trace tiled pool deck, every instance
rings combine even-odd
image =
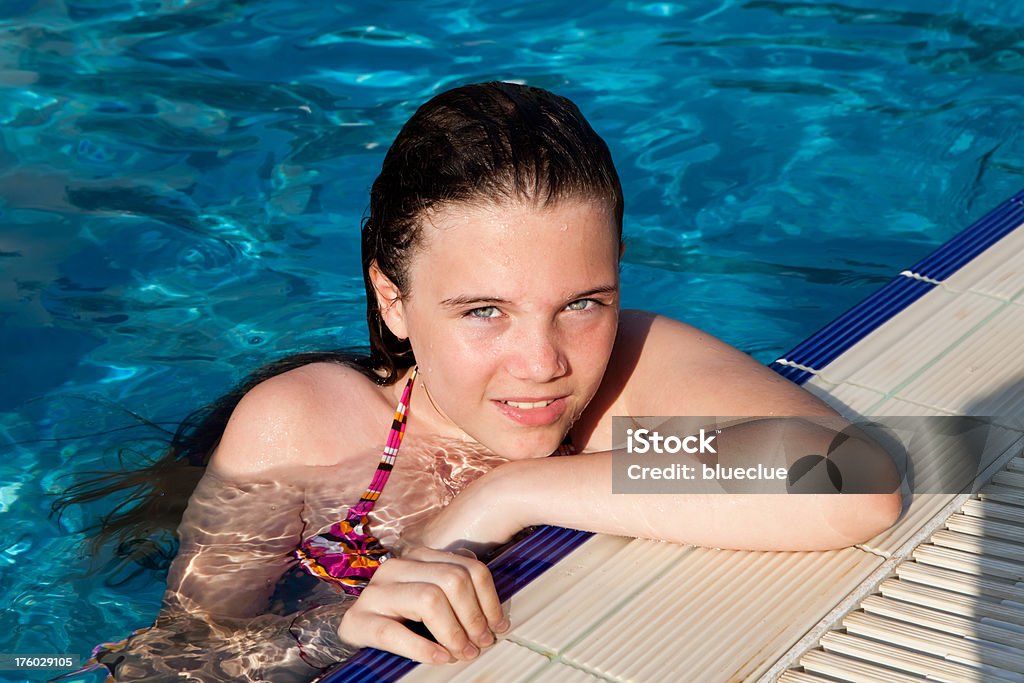
[[[569,533],[553,544],[572,541],[579,546],[509,599],[514,630],[473,663],[436,667],[418,666],[402,677],[403,683],[594,681],[636,682],[781,680],[787,682],[940,680],[951,681],[1024,680],[1024,320],[1024,195],[1023,191],[772,365],[850,416],[959,415],[996,416],[978,480],[989,484],[979,493],[916,493],[896,526],[863,545],[838,551],[807,553],[725,551],[599,535],[587,538]],[[333,682],[393,680],[405,659],[368,652],[322,680]],[[914,444],[931,458],[941,449],[957,448],[948,441]],[[537,572],[543,563],[519,557],[513,568]],[[929,476],[927,464],[916,472],[920,481]]]

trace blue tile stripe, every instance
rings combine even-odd
[[[927,257],[910,268],[911,272],[922,276],[941,281],[946,279],[986,249],[1024,222],[1024,204],[1018,198],[1011,198],[981,219],[954,237]]]
[[[898,277],[817,332],[784,356],[784,360],[818,371],[886,321],[935,287],[936,285],[909,277]]]
[[[1024,223],[1024,189],[1004,202],[866,299],[799,344],[769,367],[799,384],[803,383],[869,334],[950,276],[1000,239]]]
[[[784,377],[797,384],[801,385],[813,377],[813,373],[793,366],[780,363],[777,361],[770,364],[769,367]]]
[[[551,526],[541,526],[528,536],[515,543],[487,564],[493,576],[499,598],[504,602],[591,537],[592,533]],[[390,683],[397,680],[418,665],[415,661],[388,652],[367,648],[316,679],[316,683],[369,683],[373,682]]]
[[[789,353],[769,366],[781,375],[798,384],[803,384],[819,371],[878,327],[935,287],[936,283],[918,279],[914,275],[941,282],[976,256],[1024,222],[1024,190],[1022,190],[909,269],[911,276],[901,275],[798,345]],[[592,536],[592,533],[542,525],[527,537],[512,545],[489,563],[501,601],[505,601]],[[415,667],[418,663],[400,656],[374,649],[364,649],[350,659],[317,678],[314,683],[392,683]]]

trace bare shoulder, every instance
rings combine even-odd
[[[387,418],[390,409],[384,391],[359,371],[340,364],[322,362],[309,364],[275,376],[257,385],[244,396],[233,412],[220,443],[210,461],[209,469],[218,475],[233,478],[248,478],[292,465],[333,465],[343,461],[347,454],[357,453],[364,440],[372,434],[379,438],[378,422]]]
[[[628,354],[632,370],[623,381],[623,398],[631,414],[748,416],[787,415],[835,415],[834,411],[810,393],[787,380],[747,354],[708,333],[686,323],[648,312],[631,310],[622,312],[616,351]]]

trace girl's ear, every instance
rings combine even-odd
[[[625,252],[626,248],[626,244],[624,241],[620,240],[619,259],[621,260]]]
[[[401,293],[397,286],[379,269],[377,262],[373,261],[370,265],[368,272],[376,297],[379,313],[382,319],[394,336],[401,340],[407,339],[408,335]]]

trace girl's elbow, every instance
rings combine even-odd
[[[829,459],[836,463],[841,473],[840,495],[826,495],[821,501],[830,508],[828,515],[833,525],[847,541],[844,547],[865,543],[892,527],[901,515],[903,503],[901,488],[902,476],[892,457],[880,444],[854,431],[852,438],[845,437],[838,441],[839,447],[835,450],[830,449]]]
[[[865,543],[890,529],[899,518],[902,510],[902,494],[898,491],[888,493],[840,495],[827,496],[833,500],[826,503],[830,509],[826,515],[832,533],[832,541],[827,549],[839,549]]]
[[[869,500],[865,507],[865,537],[862,542],[869,540],[891,528],[897,521],[901,514],[903,501],[901,492],[898,490],[890,493],[870,494],[866,496]]]

